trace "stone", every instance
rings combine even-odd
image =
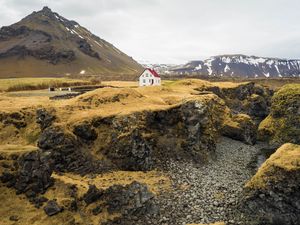
[[[84,194],[83,199],[87,205],[88,205],[100,199],[103,194],[103,191],[98,189],[95,185],[90,185],[88,190],[87,193]]]
[[[19,219],[20,218],[16,215],[13,215],[9,217],[9,220],[12,221],[18,221]]]
[[[63,208],[58,205],[56,201],[52,200],[50,200],[44,208],[45,213],[49,216],[52,216],[57,214],[63,211]]]

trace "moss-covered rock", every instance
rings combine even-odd
[[[253,82],[235,83],[237,84],[225,82],[217,82],[210,85],[206,85],[196,89],[199,91],[208,91],[212,92],[217,95],[225,101],[227,106],[236,114],[241,113],[249,115],[255,121],[260,121],[266,117],[269,113],[269,111],[272,93],[268,88],[258,85]],[[215,86],[211,85],[215,83]]]
[[[96,149],[96,154],[103,154],[121,169],[130,170],[149,170],[154,166],[164,165],[165,160],[171,158],[183,158],[193,160],[197,162],[204,162],[214,153],[215,147],[215,143],[224,119],[229,114],[229,110],[225,105],[223,101],[215,95],[198,96],[185,100],[181,103],[165,109],[157,110],[150,110],[134,113],[127,115],[104,118],[94,118],[93,125],[99,137],[94,141],[94,149]]]
[[[257,222],[253,224],[279,224],[292,225],[299,224],[300,218],[300,146],[293,144],[284,144],[260,167],[258,171],[246,185],[245,188],[245,195],[244,204],[246,215],[252,220]]]
[[[261,140],[266,140],[279,145],[284,143],[289,142],[300,144],[300,84],[291,84],[283,87],[273,96],[272,101],[271,111],[269,116],[265,120],[261,122],[258,132],[259,138]]]
[[[254,122],[252,121],[251,117],[245,114],[237,114],[239,115],[234,115],[225,120],[224,125],[221,131],[222,134],[233,139],[241,141],[247,144],[251,144],[252,145],[256,143],[256,126]]]

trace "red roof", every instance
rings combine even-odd
[[[160,75],[153,69],[147,68],[146,70],[150,71],[153,76],[156,77],[160,78]]]

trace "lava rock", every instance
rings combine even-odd
[[[97,134],[95,130],[95,129],[92,128],[91,125],[87,124],[81,124],[76,126],[75,125],[73,132],[75,135],[83,139],[88,141],[92,141],[96,139],[97,139]]]
[[[133,215],[139,215],[147,213],[151,213],[154,195],[149,191],[146,185],[134,182],[126,186],[114,185],[112,186],[104,192],[103,197],[105,199],[108,206],[108,212],[112,213],[115,212],[119,212],[128,214]]]
[[[100,190],[94,185],[90,185],[88,190],[87,193],[84,194],[83,199],[87,205],[88,205],[100,199],[103,193],[104,192]]]
[[[36,121],[40,126],[42,131],[51,126],[56,118],[57,117],[53,115],[46,110],[47,109],[41,108],[43,109],[38,109],[36,113]]]
[[[35,152],[31,152],[26,154],[21,157],[18,162],[19,166],[19,169],[15,175],[16,182],[15,182],[14,186],[18,193],[24,193],[30,191],[34,192],[33,196],[38,194],[43,193],[53,184],[53,180],[51,177],[53,171],[53,167],[49,162],[48,156],[39,151]]]
[[[63,208],[58,205],[56,201],[52,200],[50,200],[44,208],[45,213],[49,216],[52,216],[57,214],[63,211]]]
[[[57,127],[50,127],[46,129],[45,129],[39,138],[38,143],[38,145],[41,149],[46,150],[59,148],[60,149],[66,149],[75,148],[78,143],[73,135],[66,133],[61,128]]]
[[[249,116],[244,114],[240,114],[232,116],[231,120],[227,121],[225,121],[224,125],[221,131],[222,134],[233,139],[241,141],[247,144],[254,145],[256,142],[256,132],[257,128],[255,124]]]

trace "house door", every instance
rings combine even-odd
[[[152,85],[154,84],[154,80],[152,78],[150,81],[151,86]]]

